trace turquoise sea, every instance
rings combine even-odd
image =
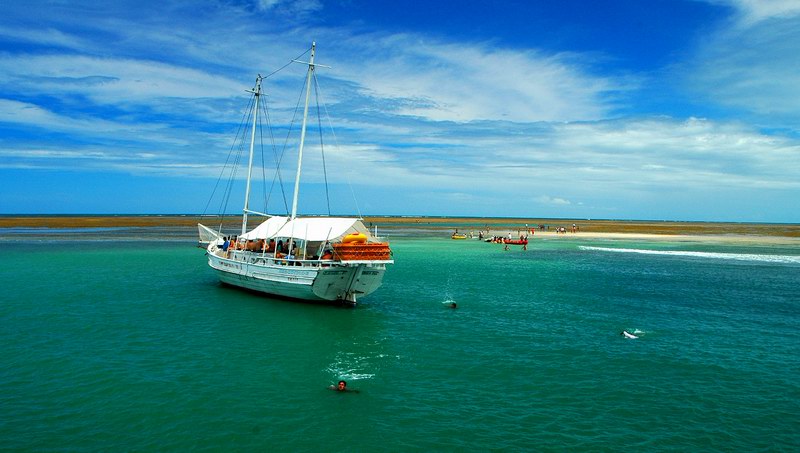
[[[766,246],[681,242],[535,238],[527,251],[474,241],[452,241],[444,234],[398,231],[391,238],[395,261],[382,288],[352,309],[275,300],[219,285],[189,230],[112,228],[85,230],[0,230],[0,279],[4,284],[0,305],[0,449],[7,451],[680,451],[799,451],[800,435],[800,246]],[[326,388],[342,378],[359,393],[338,393]],[[620,337],[623,328],[638,335],[637,340]]]

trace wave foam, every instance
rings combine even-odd
[[[743,254],[731,253],[707,252],[685,251],[669,251],[642,249],[618,248],[614,248],[587,246],[579,246],[579,249],[584,250],[599,251],[621,253],[633,253],[651,255],[680,256],[713,259],[720,259],[774,263],[791,264],[800,264],[800,256],[786,255]]]

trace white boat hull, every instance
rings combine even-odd
[[[355,304],[358,297],[367,295],[375,291],[381,285],[387,262],[353,262],[329,263],[310,261],[296,261],[297,265],[289,265],[286,260],[275,260],[257,253],[245,252],[233,252],[229,254],[218,250],[212,251],[213,245],[209,247],[208,262],[223,283],[274,296],[310,301],[340,301]]]

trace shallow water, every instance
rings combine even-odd
[[[7,285],[0,307],[0,399],[0,437],[4,450],[256,450],[568,450],[794,450],[800,446],[800,305],[797,289],[800,278],[799,249],[790,247],[731,246],[667,242],[535,239],[527,251],[484,242],[398,236],[392,242],[396,263],[387,274],[384,286],[353,309],[275,300],[219,285],[187,233],[125,230],[73,236],[38,234],[34,240],[24,232],[6,232],[0,239],[0,277]],[[326,388],[341,378],[361,392],[342,394]],[[637,332],[638,340],[622,339],[621,330]],[[451,299],[459,304],[456,310],[443,303]]]

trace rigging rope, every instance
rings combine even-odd
[[[272,127],[269,111],[268,102],[263,102],[264,114],[267,124],[267,130],[269,131],[270,141],[272,147],[275,166],[275,174],[269,192],[266,192],[266,177],[264,180],[265,202],[265,213],[269,212],[267,207],[269,203],[274,185],[275,179],[277,178],[283,199],[284,205],[287,212],[288,212],[288,205],[280,170],[280,165],[281,159],[279,158]],[[267,165],[263,160],[263,150],[262,153],[262,158],[263,168]]]
[[[235,137],[233,142],[230,148],[224,164],[222,168],[209,198],[202,212],[201,216],[205,216],[208,212],[208,209],[214,199],[215,196],[223,177],[228,170],[229,172],[229,164],[231,164],[231,159],[237,143],[238,138],[244,127],[247,123],[248,113],[251,109],[252,105],[252,99],[247,110],[244,112]],[[225,207],[227,207],[227,199],[230,195],[229,191],[230,181],[229,179],[225,192],[223,192],[222,199],[225,200]],[[220,216],[220,223],[218,231],[221,231],[225,213],[221,207],[217,214]],[[233,160],[234,162],[238,162],[241,152],[241,147],[240,152]],[[235,171],[236,164],[233,164],[233,171]]]
[[[334,145],[336,148],[340,148],[337,137],[334,130],[327,107],[327,105],[323,99],[322,105],[324,109],[326,118],[328,121],[328,126],[330,130],[334,140]],[[352,184],[350,180],[350,173],[345,173],[347,180],[348,187],[350,188],[351,193],[358,216],[358,218],[363,218],[360,209]],[[321,98],[322,95],[321,90],[317,85],[317,90]]]
[[[221,220],[220,223],[220,232],[222,227],[222,220],[227,209],[228,203],[232,194],[234,183],[238,169],[239,169],[241,159],[244,153],[244,143],[247,128],[245,126],[251,122],[252,114],[252,106],[255,101],[255,96],[253,96],[248,106],[246,117],[241,126],[240,125],[241,137],[240,139],[238,132],[234,144],[238,143],[238,151],[235,156],[233,163],[231,165],[230,174],[220,205]]]
[[[256,97],[254,93],[244,113],[233,142],[202,215],[205,216],[219,189],[225,173],[230,172],[221,196],[218,213],[220,217],[219,230],[221,232],[225,216],[241,161],[245,153],[245,148],[247,125],[252,123],[253,107]],[[287,150],[290,138],[298,117],[302,101],[307,85],[303,83],[286,136],[280,154],[276,145],[269,113],[269,108],[266,101],[262,102],[261,109],[265,118],[275,161],[275,171],[268,194],[266,179],[263,130],[259,130],[259,140],[262,168],[262,186],[264,197],[264,213],[268,212],[269,201],[276,182],[280,187],[287,216],[289,212],[286,189],[282,180],[280,167]],[[320,145],[328,216],[331,216],[331,209],[329,185],[322,132],[322,114],[320,109],[322,103],[329,127],[334,139],[334,146],[338,148],[338,140],[335,133],[326,104],[321,99],[322,95],[316,72],[312,72],[314,84],[317,120],[320,138]],[[280,72],[311,51],[309,48],[280,68],[272,72],[261,79],[266,79]],[[347,181],[350,188],[359,218],[363,218],[348,174]],[[259,126],[263,128],[263,118],[259,118]]]
[[[292,59],[286,64],[280,68],[274,71],[268,75],[263,78],[265,79],[271,77],[271,76],[276,74],[292,64],[295,60],[297,60],[302,57],[306,54],[312,49],[308,47],[308,49],[293,59]]]
[[[262,186],[262,191],[263,195],[264,205],[262,212],[264,213],[268,213],[268,209],[267,205],[268,199],[266,189],[266,163],[264,157],[263,128],[262,123],[264,115],[259,118],[259,147],[261,158]],[[265,100],[261,103],[263,109],[263,105],[267,101]]]
[[[329,187],[328,183],[326,163],[325,159],[323,138],[322,129],[319,98],[320,92],[319,85],[316,76],[316,71],[313,74],[315,93],[315,97],[319,134],[321,154],[325,187],[326,198],[328,215],[331,215]]]
[[[298,98],[292,119],[289,126],[280,156],[275,167],[279,169],[288,147],[288,142],[297,119],[298,114],[305,90],[305,83],[303,83],[303,87]],[[280,181],[280,186],[284,197],[284,201],[287,215],[289,214],[289,210],[288,205],[286,202],[286,196],[282,181]],[[275,178],[273,178],[273,187],[275,183]],[[277,176],[281,175],[278,171]]]

